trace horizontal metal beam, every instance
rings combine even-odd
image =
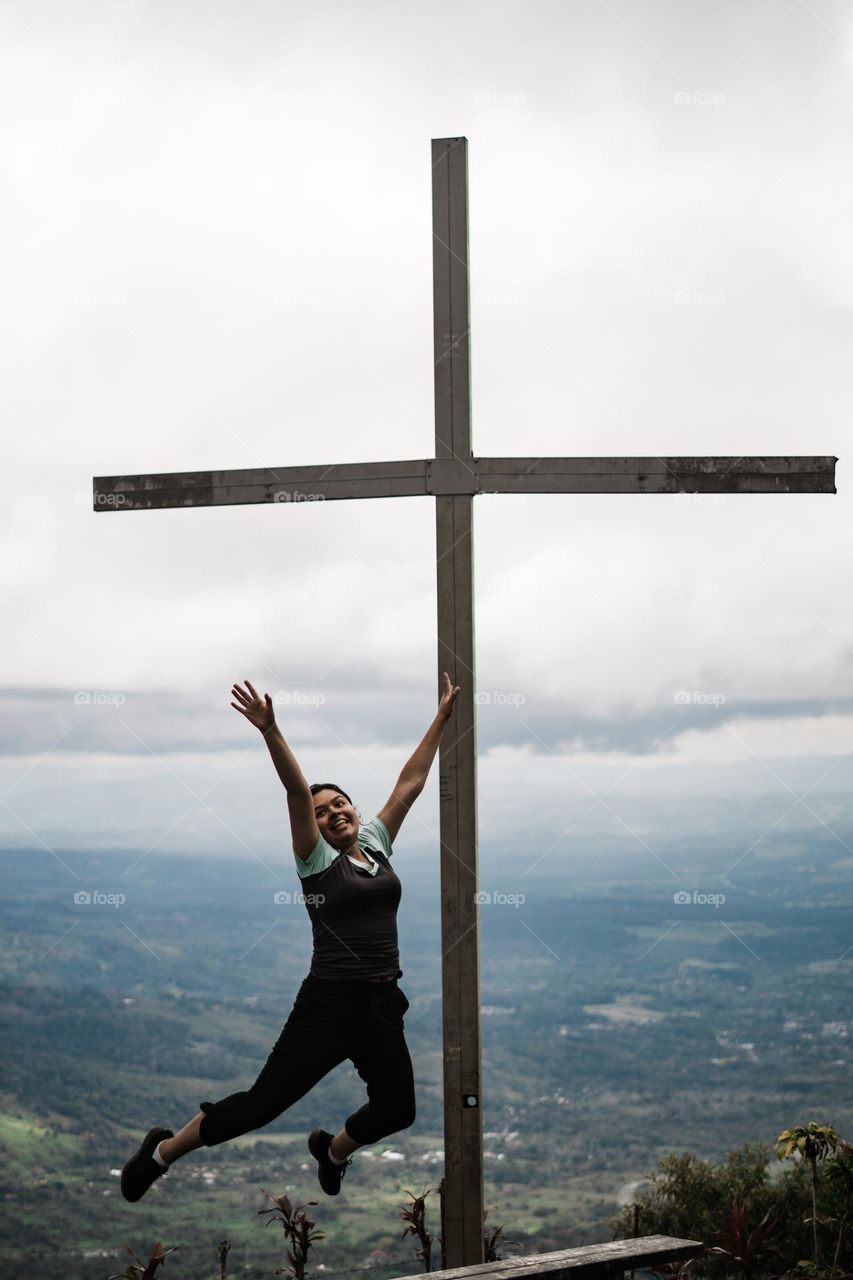
[[[500,492],[519,493],[835,492],[835,456],[705,457],[492,458],[422,459],[123,476],[96,477],[93,482],[93,506],[96,511],[135,510],[222,505]]]

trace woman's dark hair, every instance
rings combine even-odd
[[[309,789],[312,795],[314,795],[321,790],[330,789],[338,792],[345,797],[350,804],[353,803],[348,794],[335,784],[329,783],[325,783],[321,784],[312,784]]]

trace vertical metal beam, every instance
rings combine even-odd
[[[477,819],[472,496],[436,496],[438,652],[438,689],[445,669],[460,687],[449,732],[439,748],[440,802],[445,1171],[443,1267],[455,1268],[484,1262],[479,954]],[[432,145],[435,433],[435,458],[471,462],[470,327],[468,252],[467,146],[466,138],[433,139]]]

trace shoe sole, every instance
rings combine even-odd
[[[128,1202],[135,1203],[140,1199],[150,1187],[146,1187],[136,1195],[128,1194],[130,1181],[138,1163],[143,1157],[148,1146],[157,1135],[161,1135],[158,1141],[166,1137],[174,1136],[170,1131],[160,1126],[155,1126],[146,1135],[137,1151],[125,1165],[122,1171],[120,1183],[121,1194]]]

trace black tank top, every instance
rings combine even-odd
[[[343,980],[401,976],[396,918],[402,887],[385,853],[370,847],[369,854],[377,863],[376,873],[360,869],[342,852],[325,870],[301,879],[301,886],[313,930],[313,952],[310,971],[316,977]]]

